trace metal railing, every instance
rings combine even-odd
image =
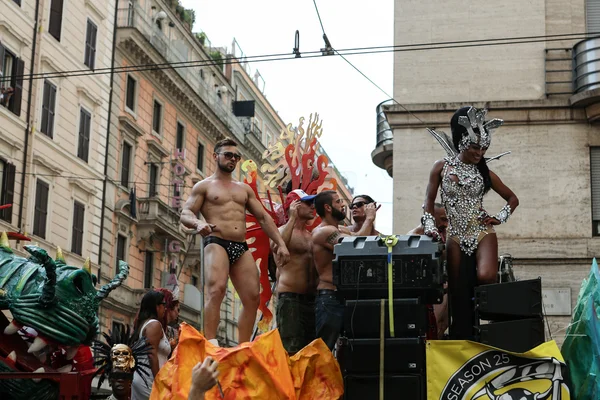
[[[580,41],[573,46],[573,89],[575,93],[578,93],[595,89],[600,88],[600,36]]]
[[[167,37],[146,12],[137,5],[119,9],[117,17],[117,28],[133,28],[138,30],[148,41],[163,57],[168,63],[180,63],[171,66],[194,91],[215,113],[220,119],[234,134],[238,139],[243,140],[244,130],[243,126],[234,114],[226,106],[213,88],[208,87],[207,83],[201,77],[200,66],[190,65],[188,64],[204,60],[198,60],[192,59],[189,55],[193,51],[191,46],[188,55],[184,55],[179,51],[175,45],[175,41]]]

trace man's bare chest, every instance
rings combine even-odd
[[[237,188],[226,189],[222,189],[210,191],[209,190],[205,197],[205,202],[213,206],[225,206],[238,205],[244,208],[247,202],[247,194],[244,190]]]
[[[296,230],[293,233],[292,239],[289,246],[289,251],[294,254],[302,254],[306,253],[312,255],[312,239],[311,235],[306,232],[300,232]]]

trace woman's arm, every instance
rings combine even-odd
[[[150,359],[150,363],[153,375],[156,376],[159,371],[158,352],[158,348],[163,335],[162,325],[157,321],[151,321],[145,328],[142,335],[146,337],[148,341],[148,343],[152,345],[152,350]]]
[[[507,203],[501,210],[499,213],[494,216],[489,216],[483,220],[484,224],[491,224],[495,225],[506,222],[506,221],[519,205],[519,200],[512,190],[506,186],[496,174],[491,171],[490,170],[491,184],[492,189],[502,197]]]
[[[435,206],[434,205],[435,201],[441,181],[441,173],[445,163],[445,160],[437,160],[434,164],[430,173],[429,181],[427,187],[425,200],[423,206],[424,213],[421,222],[424,229],[424,233],[429,236],[435,237],[439,235],[436,227],[435,220],[433,216]]]

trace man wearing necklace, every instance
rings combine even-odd
[[[477,284],[496,283],[498,263],[498,244],[494,226],[505,223],[515,210],[519,203],[517,196],[487,166],[488,161],[484,156],[491,143],[491,131],[502,125],[503,121],[496,119],[485,122],[486,110],[469,107],[463,107],[454,114],[451,120],[452,141],[445,134],[429,130],[446,150],[449,156],[435,162],[431,171],[426,193],[422,223],[425,234],[436,238],[440,236],[433,217],[435,200],[439,189],[449,222],[448,237],[446,243],[450,301],[450,308],[452,319],[450,333],[451,339],[471,339],[473,335],[473,287]],[[483,197],[491,188],[508,203],[496,215],[489,215],[483,206]]]

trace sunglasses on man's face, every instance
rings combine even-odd
[[[241,160],[241,156],[239,153],[229,152],[222,152],[217,154],[225,155],[223,156],[228,160],[234,159],[236,162]]]
[[[367,202],[360,201],[355,203],[354,203],[349,206],[350,210],[352,210],[363,207],[366,204],[371,204]]]

